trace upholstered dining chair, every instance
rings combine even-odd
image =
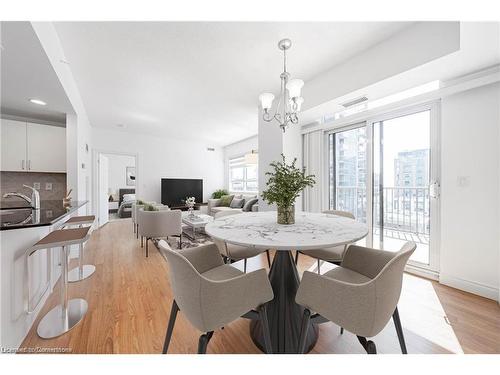
[[[272,353],[272,348],[266,309],[266,304],[274,298],[273,291],[265,270],[261,269],[245,274],[230,265],[224,264],[217,248],[214,244],[209,244],[177,251],[172,250],[166,241],[160,240],[159,245],[160,251],[166,256],[169,266],[169,278],[174,297],[164,343],[163,354],[167,353],[178,311],[182,312],[190,323],[202,333],[199,338],[198,347],[198,354],[205,354],[208,344],[214,332],[240,317],[261,320],[263,329],[266,350],[268,354]]]
[[[146,256],[147,258],[149,253],[148,248],[148,244],[149,240],[154,239],[166,238],[170,236],[179,236],[179,249],[182,245],[182,212],[179,210],[159,209],[158,211],[145,211],[141,209],[137,211],[138,227],[139,234],[141,237],[141,248],[143,245],[142,239],[145,238],[146,244]]]
[[[139,238],[138,229],[138,224],[137,215],[138,210],[144,208],[144,205],[136,204],[138,203],[133,203],[132,205],[131,212],[131,216],[133,224],[134,230],[135,235],[136,233],[136,237],[137,239]]]
[[[261,250],[249,247],[236,245],[228,243],[224,241],[213,238],[211,240],[215,243],[224,259],[225,259],[226,263],[230,263],[242,260],[244,261],[244,271],[246,274],[247,266],[247,259],[254,257],[264,252]],[[246,213],[238,212],[226,211],[222,211],[215,214],[214,219],[218,219],[225,216],[240,214],[244,215]],[[271,266],[271,262],[269,249],[266,249],[266,253],[269,269]]]
[[[359,341],[368,354],[376,354],[376,344],[366,338],[376,336],[386,325],[392,316],[403,355],[407,353],[405,341],[397,307],[401,291],[404,267],[417,246],[414,242],[406,242],[399,252],[384,251],[353,245],[349,246],[340,266],[321,275],[311,272],[305,271],[296,296],[296,302],[305,307],[299,341],[299,354],[304,352],[309,322],[318,324],[330,321],[357,335]],[[315,314],[311,316],[313,310]]]
[[[341,245],[327,248],[308,250],[303,252],[297,251],[295,257],[295,264],[299,263],[298,262],[299,254],[301,253],[316,259],[317,261],[317,271],[319,275],[320,273],[321,261],[324,261],[338,265],[341,262],[346,249],[347,249],[348,245]],[[327,210],[322,213],[346,217],[351,219],[355,219],[354,215],[348,211],[332,210]]]

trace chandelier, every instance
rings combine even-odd
[[[283,71],[280,76],[281,82],[280,96],[273,115],[271,112],[272,104],[275,97],[272,93],[264,93],[259,96],[259,98],[263,112],[262,114],[264,121],[269,122],[275,120],[279,125],[281,129],[285,132],[287,127],[291,124],[298,124],[298,113],[304,100],[300,95],[304,84],[303,80],[297,79],[290,79],[290,75],[287,71],[286,66],[286,52],[291,46],[291,39],[284,39],[279,41],[278,48],[283,51]]]

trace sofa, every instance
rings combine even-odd
[[[218,212],[225,211],[254,212],[258,212],[258,206],[257,202],[251,206],[248,210],[244,210],[244,208],[227,206],[220,206],[221,199],[208,199],[207,211],[209,215],[214,216]],[[234,194],[233,200],[236,199],[243,199],[245,205],[248,201],[257,199],[257,195]]]

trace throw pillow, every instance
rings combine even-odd
[[[233,199],[230,204],[230,208],[242,208],[245,202],[245,200],[241,198],[233,198]]]
[[[229,207],[234,197],[234,195],[225,195],[220,198],[219,206],[224,207]]]
[[[251,212],[252,210],[252,206],[256,204],[258,202],[258,198],[254,198],[245,202],[245,203],[243,207],[242,211],[247,212]]]
[[[255,195],[243,195],[242,198],[245,199],[245,203],[246,202],[252,199],[257,198],[257,196]]]

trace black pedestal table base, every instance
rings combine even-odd
[[[268,303],[267,310],[273,353],[297,353],[302,319],[304,308],[299,305],[295,302],[295,297],[300,281],[296,266],[290,251],[277,251],[272,264],[269,275],[274,294],[274,300]],[[258,348],[265,352],[265,346],[260,321],[256,320],[251,322],[250,329],[250,334],[253,341]],[[305,348],[308,353],[314,346],[318,338],[318,327],[310,323]]]

